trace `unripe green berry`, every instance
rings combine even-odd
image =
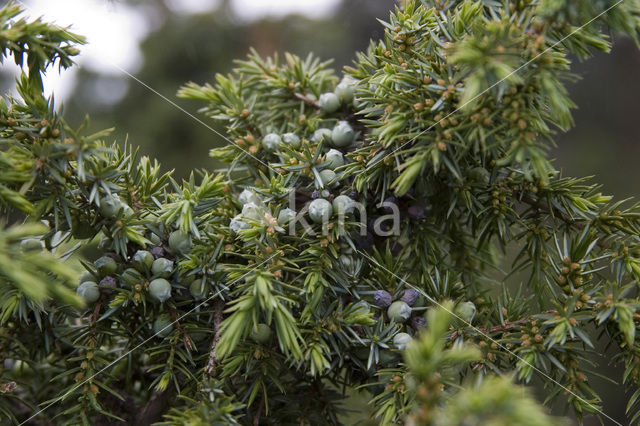
[[[354,92],[355,86],[354,88],[356,82],[353,78],[349,76],[345,76],[337,86],[334,92],[338,97],[341,101],[347,104],[352,102],[354,98]]]
[[[174,266],[173,261],[165,258],[159,258],[154,260],[152,264],[151,271],[153,276],[156,277],[166,278],[170,276],[173,271]]]
[[[258,195],[254,192],[248,189],[245,189],[240,193],[238,197],[238,202],[239,200],[240,204],[244,205],[248,203],[254,203],[255,205],[259,205],[263,204],[263,201],[259,195]]]
[[[345,121],[339,121],[337,125],[333,129],[331,138],[334,145],[338,147],[346,147],[350,146],[353,142],[355,137],[355,133],[353,129],[349,123]]]
[[[242,219],[242,215],[236,215],[230,222],[229,226],[230,230],[236,233],[241,230],[250,228],[250,225]]]
[[[169,246],[173,252],[184,255],[190,251],[192,247],[192,240],[190,235],[180,230],[177,230],[170,233],[168,241]]]
[[[151,267],[154,261],[154,257],[149,251],[143,250],[138,250],[134,255],[132,259],[132,263],[135,269],[141,272],[148,271]]]
[[[155,335],[159,337],[164,338],[171,334],[173,331],[173,321],[169,315],[164,314],[159,316],[155,319],[153,325],[153,330]]]
[[[256,343],[263,344],[268,342],[271,336],[272,332],[269,326],[263,323],[259,323],[251,330],[250,338],[256,342]]]
[[[114,259],[108,256],[103,256],[98,259],[94,262],[94,266],[95,266],[100,276],[113,275],[117,269],[117,265]]]
[[[162,241],[158,235],[156,233],[152,232],[151,232],[148,239],[154,246],[160,246],[162,245]]]
[[[338,110],[340,106],[340,100],[336,94],[328,92],[329,93],[323,93],[320,97],[318,101],[319,106],[323,111],[328,113],[332,113]]]
[[[326,143],[332,143],[332,130],[330,129],[324,128],[320,128],[315,131],[312,136],[311,141],[315,143],[319,143],[323,141]]]
[[[412,338],[409,334],[402,332],[400,332],[395,335],[393,339],[393,344],[396,348],[400,350],[404,350],[406,346],[412,339]]]
[[[269,133],[263,137],[262,144],[263,147],[266,151],[271,152],[277,151],[282,141],[280,136],[274,133]]]
[[[122,282],[123,282],[130,287],[134,287],[137,284],[141,283],[144,278],[138,270],[131,268],[126,268],[120,276]]]
[[[84,271],[80,276],[79,278],[79,282],[82,283],[88,281],[97,282],[97,280],[94,276],[93,274],[88,271]]]
[[[206,295],[206,291],[208,286],[206,281],[204,282],[200,279],[194,281],[190,284],[189,289],[190,293],[195,300],[200,300],[204,299]]]
[[[466,322],[471,322],[475,315],[476,311],[476,307],[474,303],[470,301],[462,302],[457,305],[454,311],[455,315],[460,319]]]
[[[283,226],[284,226],[290,223],[296,216],[296,212],[293,210],[289,208],[285,208],[279,212],[277,222],[278,220],[278,225]]]
[[[408,320],[411,315],[411,307],[406,303],[402,301],[396,301],[391,304],[388,309],[387,313],[390,320],[398,323],[402,323]]]
[[[346,195],[339,195],[334,199],[332,203],[333,209],[334,214],[339,215],[345,215],[349,214],[353,212],[355,207],[355,203],[353,199],[352,199]]]
[[[25,252],[35,251],[39,251],[43,249],[43,244],[41,240],[36,238],[27,238],[29,239],[22,240],[20,244],[21,249]]]
[[[325,186],[329,185],[331,181],[332,181],[336,178],[336,174],[333,170],[327,169],[326,169],[319,172],[320,178],[322,182],[323,185]]]
[[[321,223],[328,220],[331,216],[333,208],[330,202],[321,198],[312,201],[309,206],[309,215],[312,221],[317,223]]]
[[[166,279],[162,278],[158,278],[151,281],[149,285],[149,292],[152,297],[153,298],[161,303],[167,300],[171,297],[171,285]]]
[[[483,167],[475,167],[468,172],[470,178],[475,182],[483,184],[488,184],[490,180],[490,174],[488,170],[487,170]]]
[[[301,140],[296,134],[288,132],[290,133],[285,133],[282,137],[282,142],[290,147],[294,149],[298,149],[301,144]]]
[[[327,162],[329,167],[334,170],[339,167],[344,165],[344,158],[343,154],[339,151],[335,149],[330,149],[325,155],[325,162]]]
[[[115,194],[110,195],[106,195],[100,199],[100,212],[104,217],[109,218],[115,218],[123,207],[122,203],[119,197]]]
[[[87,281],[80,284],[75,292],[79,295],[84,299],[85,303],[90,304],[95,303],[99,299],[100,295],[100,291],[98,286],[95,282],[91,281]]]
[[[255,221],[262,221],[265,217],[265,209],[261,205],[257,205],[252,202],[245,204],[243,206],[241,217]]]

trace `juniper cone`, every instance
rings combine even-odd
[[[0,105],[0,207],[5,221],[0,232],[0,389],[0,417],[7,424],[349,424],[368,421],[384,425],[557,425],[568,419],[548,415],[550,406],[566,406],[577,421],[636,423],[640,414],[640,298],[640,204],[613,200],[588,179],[563,176],[547,155],[556,132],[570,128],[573,104],[563,83],[572,79],[571,60],[611,49],[610,32],[637,38],[640,21],[639,0],[469,1],[404,0],[379,27],[382,35],[341,72],[312,55],[263,58],[253,51],[232,72],[204,85],[185,84],[178,96],[196,101],[209,124],[223,130],[231,144],[211,149],[212,167],[180,182],[129,143],[119,145],[108,131],[94,132],[65,121],[53,97],[44,98],[42,76],[47,69],[71,67],[84,38],[52,24],[20,18],[20,7],[10,3],[0,9],[0,55],[22,67],[15,87]],[[400,211],[396,233],[375,236],[365,224],[394,211],[379,205],[392,196]],[[344,161],[332,187],[318,188],[331,148],[341,152]],[[346,194],[360,204],[342,227],[331,202]],[[626,400],[626,413],[607,413],[601,398],[609,393]],[[615,393],[595,378],[611,362]],[[406,214],[408,206],[430,206],[419,221]],[[305,211],[309,202],[316,206],[283,227],[276,219]],[[25,251],[21,246],[32,238],[44,242],[43,250]],[[101,292],[97,281],[110,277],[120,285]],[[365,391],[370,404],[358,407],[351,397]],[[421,293],[411,307],[404,291],[409,288]],[[593,356],[608,347],[608,357]],[[527,384],[542,384],[534,394]]]

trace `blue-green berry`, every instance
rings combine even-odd
[[[328,113],[332,113],[338,110],[340,106],[340,100],[336,94],[329,92],[327,93],[323,93],[320,97],[318,101],[319,106],[323,111]]]
[[[343,154],[339,151],[335,149],[330,149],[325,155],[325,162],[327,162],[330,169],[335,169],[344,165],[344,158]]]
[[[339,121],[337,125],[333,128],[332,133],[331,139],[333,144],[338,147],[346,147],[350,146],[353,142],[355,137],[355,133],[353,129],[349,123],[345,121]]]
[[[164,338],[173,332],[173,321],[169,315],[164,314],[157,317],[153,324],[153,330],[155,335],[159,337]]]
[[[101,277],[102,276],[113,275],[117,269],[117,265],[114,259],[108,256],[103,256],[98,259],[93,263]]]
[[[166,278],[170,276],[173,272],[174,264],[171,260],[164,258],[159,258],[154,260],[152,264],[151,271],[153,276],[156,277]]]
[[[184,255],[191,251],[192,245],[192,240],[190,234],[184,232],[180,230],[177,230],[170,233],[168,240],[169,246],[173,252]]]
[[[403,323],[408,320],[411,315],[412,310],[410,306],[406,303],[402,301],[397,301],[392,303],[389,307],[387,312],[388,316],[391,321],[399,323]]]
[[[154,261],[154,255],[148,251],[144,250],[138,250],[134,255],[132,259],[132,264],[137,271],[143,272],[148,271],[151,267]]]
[[[312,221],[318,223],[326,222],[330,218],[332,214],[333,208],[330,202],[322,198],[317,199],[312,201],[309,206],[309,215]]]
[[[339,195],[332,201],[333,210],[336,215],[340,215],[344,216],[353,212],[355,207],[355,203],[353,199],[352,199],[346,195]]]
[[[263,137],[262,145],[265,150],[269,152],[273,152],[277,151],[281,144],[282,140],[280,136],[274,133],[269,133]]]
[[[100,291],[98,286],[95,282],[91,281],[87,281],[80,284],[75,292],[82,297],[86,304],[90,304],[95,303],[99,299],[100,295]]]
[[[171,285],[166,279],[162,278],[158,278],[151,281],[149,285],[149,292],[152,298],[162,303],[167,300],[171,297]]]
[[[300,139],[296,134],[289,132],[290,133],[285,133],[282,137],[282,142],[292,148],[295,149],[299,148],[301,144],[301,140]]]
[[[314,132],[311,139],[312,142],[317,143],[323,142],[331,144],[332,142],[331,137],[332,139],[332,130],[327,128],[321,128],[314,131]]]
[[[410,341],[411,343],[412,338],[409,334],[402,332],[400,332],[395,335],[393,339],[393,344],[396,348],[400,350],[404,350],[406,346]]]

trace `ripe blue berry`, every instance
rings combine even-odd
[[[426,326],[426,320],[424,317],[420,316],[413,316],[415,317],[411,317],[410,322],[411,326],[414,330],[418,330]]]
[[[409,289],[405,290],[400,300],[405,302],[406,303],[410,306],[414,306],[413,305],[417,300],[419,296],[419,292],[414,289]]]
[[[388,292],[384,290],[376,290],[374,293],[374,303],[377,307],[384,308],[388,307],[391,305],[392,301],[392,295]]]

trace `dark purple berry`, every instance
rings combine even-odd
[[[369,250],[374,244],[374,237],[372,233],[368,231],[367,232],[366,236],[363,236],[359,234],[361,233],[357,233],[354,239],[356,243],[357,247],[363,250]]]
[[[381,207],[385,212],[389,213],[393,213],[393,209],[392,209],[391,205],[398,205],[398,199],[394,196],[390,196],[392,197],[387,197],[383,202],[383,206]]]
[[[155,258],[156,259],[164,257],[165,253],[163,248],[158,246],[159,247],[153,247],[150,251],[151,253]]]
[[[377,307],[384,308],[385,308],[391,305],[392,301],[392,297],[390,293],[384,290],[376,290],[374,293],[374,303]]]
[[[393,256],[398,256],[401,252],[404,247],[403,245],[398,242],[394,241],[389,246],[389,248]]]
[[[410,306],[411,306],[415,303],[419,296],[419,292],[413,289],[408,289],[406,290],[405,290],[400,300],[404,301],[406,303]]]
[[[101,287],[105,287],[107,288],[106,292],[109,293],[111,292],[110,288],[111,289],[118,287],[118,285],[116,279],[110,276],[106,276],[99,283]]]
[[[410,322],[411,326],[414,330],[418,330],[426,326],[426,320],[424,317],[420,316],[413,316],[415,317],[411,317]]]
[[[355,199],[357,198],[358,194],[358,192],[354,190],[352,190],[348,195],[350,198]]]
[[[407,209],[407,213],[411,218],[416,219],[423,219],[425,216],[425,210],[423,206],[415,205],[411,206]]]
[[[317,199],[321,197],[321,192],[318,190],[314,190],[311,195],[312,200],[313,199]]]

